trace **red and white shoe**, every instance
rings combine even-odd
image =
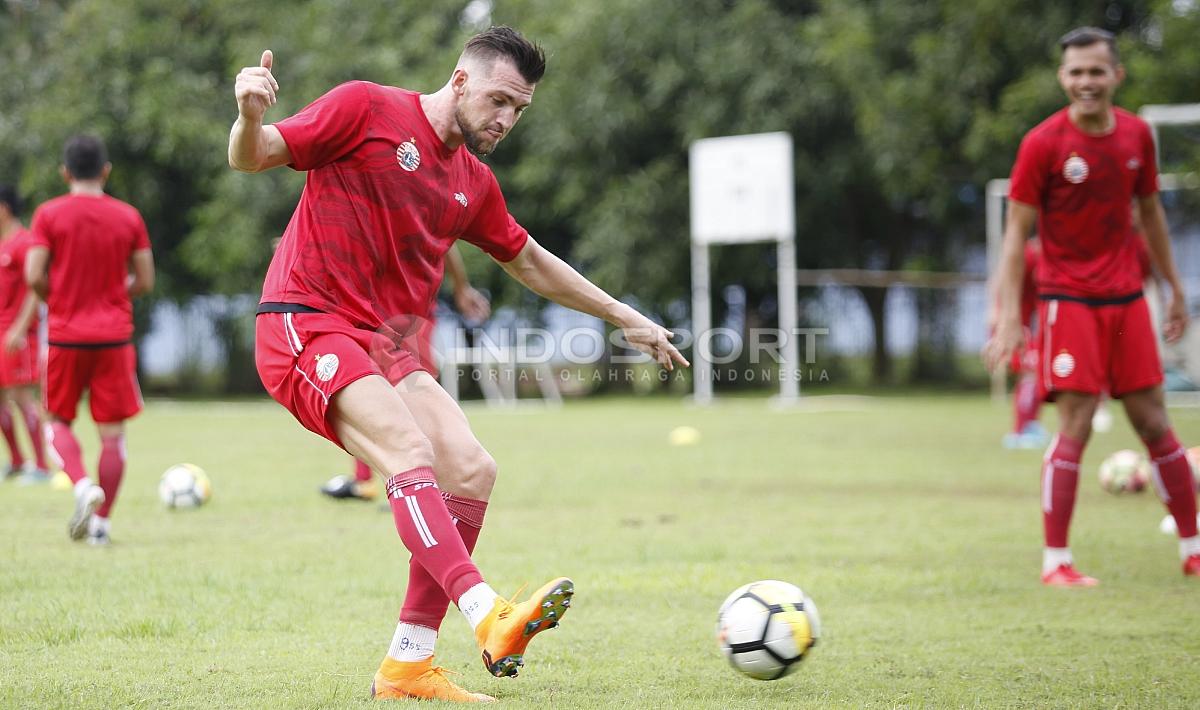
[[[1196,576],[1200,577],[1200,554],[1194,554],[1185,559],[1182,565],[1182,571],[1185,576]]]
[[[1042,575],[1042,584],[1049,586],[1074,587],[1092,587],[1100,584],[1097,579],[1081,574],[1070,564],[1062,564],[1053,570]]]

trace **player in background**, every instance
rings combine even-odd
[[[48,420],[47,439],[74,485],[75,509],[67,528],[70,538],[104,546],[110,542],[110,516],[126,466],[125,421],[143,409],[136,371],[131,298],[147,292],[154,286],[154,267],[147,230],[137,209],[103,192],[111,168],[104,143],[96,136],[77,135],[67,141],[60,173],[69,186],[68,194],[49,200],[36,210],[32,221],[33,243],[27,254],[25,273],[28,284],[48,305],[48,353],[43,393]],[[80,445],[71,429],[83,391],[89,391],[90,410],[100,436],[101,450],[97,467],[97,484],[86,473]]]
[[[985,360],[992,370],[1004,363],[1023,342],[1018,299],[1023,273],[1022,246],[1036,221],[1043,253],[1036,276],[1040,303],[1041,386],[1058,408],[1061,428],[1046,452],[1042,470],[1043,584],[1059,586],[1093,586],[1098,581],[1077,571],[1068,545],[1068,531],[1076,496],[1080,459],[1091,432],[1093,414],[1103,391],[1120,400],[1130,422],[1154,461],[1154,487],[1177,522],[1183,574],[1200,576],[1200,539],[1197,535],[1195,483],[1185,450],[1172,431],[1164,403],[1162,366],[1145,297],[1130,204],[1136,204],[1151,256],[1169,293],[1163,335],[1169,343],[1181,338],[1188,322],[1184,294],[1171,252],[1163,208],[1158,195],[1155,145],[1148,125],[1133,114],[1113,106],[1112,97],[1125,75],[1112,34],[1095,28],[1079,28],[1062,37],[1058,77],[1070,103],[1029,132],[1022,141],[1012,173],[1007,219],[998,278],[1001,314],[995,331],[985,348]]]
[[[1013,430],[1003,435],[1002,444],[1005,449],[1030,449],[1039,448],[1046,445],[1046,433],[1038,420],[1042,397],[1038,384],[1038,351],[1034,335],[1037,328],[1036,314],[1038,302],[1036,285],[1033,278],[1041,251],[1040,242],[1036,236],[1025,242],[1023,250],[1024,272],[1020,297],[1020,316],[1024,329],[1025,347],[1014,352],[1010,360],[1009,369],[1017,378],[1013,392],[1014,419]],[[997,313],[993,310],[993,330]]]
[[[378,698],[425,697],[467,702],[495,700],[457,687],[431,661],[440,622],[451,599],[470,623],[485,666],[494,676],[515,676],[531,637],[558,622],[575,590],[570,578],[556,577],[518,605],[501,598],[485,581],[469,555],[479,535],[496,474],[496,463],[472,433],[464,414],[404,343],[430,316],[446,253],[458,238],[476,244],[529,289],[562,305],[603,318],[623,330],[624,338],[668,368],[685,363],[666,330],[604,292],[538,244],[510,215],[494,174],[476,157],[491,153],[529,105],[546,66],[542,50],[508,27],[495,27],[469,39],[447,83],[431,95],[364,82],[342,83],[292,117],[270,126],[262,122],[278,91],[271,51],[264,52],[259,66],[243,68],[235,84],[239,115],[230,132],[229,161],[233,168],[254,173],[286,165],[308,173],[305,188],[269,269],[257,318],[256,363],[267,390],[306,427],[345,449],[383,476],[398,534],[412,555],[407,593],[391,647],[373,679],[372,694]],[[530,544],[520,531],[509,531],[512,543]],[[548,490],[568,482],[546,481]]]
[[[456,247],[446,252],[446,267],[451,284],[455,306],[467,323],[480,324],[490,316],[490,302],[484,294],[471,286],[462,256]],[[320,488],[321,493],[331,498],[370,501],[376,497],[378,490],[369,466],[355,459],[352,476],[336,475]],[[423,328],[419,334],[427,341],[422,346],[425,351],[432,353],[432,337],[436,322],[431,320],[427,328]],[[436,362],[429,362],[429,372],[436,377]]]
[[[32,242],[32,236],[19,220],[22,202],[14,187],[0,184],[0,333],[4,333],[0,348],[0,428],[10,451],[10,464],[4,468],[4,479],[11,479],[24,469],[23,483],[46,482],[49,478],[40,414],[35,389],[39,376],[39,349],[37,335],[37,297],[26,285],[24,274],[25,256]],[[33,468],[28,467],[19,445],[10,404],[14,402],[23,419],[30,438],[34,455]]]

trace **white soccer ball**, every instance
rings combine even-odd
[[[1113,494],[1142,491],[1149,482],[1151,470],[1149,462],[1141,453],[1128,449],[1115,452],[1103,460],[1098,471],[1098,476],[1101,487],[1106,491]]]
[[[739,587],[726,598],[718,611],[717,636],[720,649],[732,666],[749,677],[761,680],[775,680],[789,673],[817,642],[821,629],[819,613],[813,601],[794,585],[776,580],[763,580]]]
[[[160,499],[167,508],[193,508],[204,504],[211,496],[211,483],[205,472],[200,467],[187,463],[170,466],[163,474],[160,480],[158,490]]]

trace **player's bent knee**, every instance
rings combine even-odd
[[[446,462],[444,474],[439,471],[439,475],[446,475],[450,480],[450,486],[457,492],[472,498],[488,499],[497,477],[498,467],[493,457],[479,445],[470,450],[454,456],[453,460]]]

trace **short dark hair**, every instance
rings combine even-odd
[[[71,137],[65,145],[63,156],[63,163],[74,178],[85,180],[100,177],[104,167],[109,162],[106,148],[102,139],[93,135],[82,134]]]
[[[543,49],[538,45],[528,40],[517,31],[507,26],[494,26],[472,37],[465,45],[463,55],[486,60],[493,60],[500,56],[510,60],[521,75],[530,84],[537,84],[545,74],[546,61]]]
[[[1110,32],[1096,27],[1085,26],[1073,29],[1062,36],[1059,41],[1060,49],[1064,52],[1070,47],[1082,48],[1099,43],[1106,44],[1110,52],[1114,65],[1120,62],[1119,54],[1114,34]]]
[[[5,204],[13,216],[20,214],[23,209],[23,202],[15,187],[5,184],[0,184],[0,203]]]

